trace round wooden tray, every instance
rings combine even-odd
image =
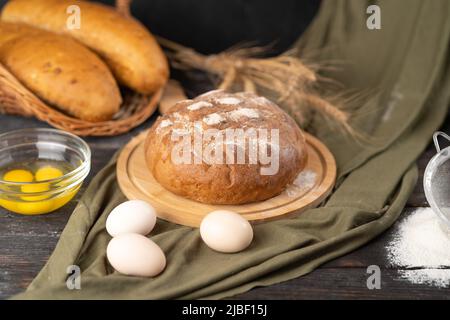
[[[285,192],[268,200],[242,205],[210,205],[201,203],[178,196],[164,189],[153,177],[146,165],[143,145],[147,132],[143,132],[128,143],[119,156],[117,164],[117,177],[120,188],[128,199],[139,199],[147,201],[155,207],[158,217],[171,222],[188,226],[198,227],[203,217],[209,212],[220,209],[232,210],[239,213],[248,220],[253,223],[284,217],[291,214],[297,214],[309,208],[316,206],[329,195],[334,185],[336,174],[336,164],[334,158],[325,145],[311,135],[306,134],[308,156],[308,162],[304,172],[315,172],[315,181],[306,189],[297,189],[295,193],[289,193]]]

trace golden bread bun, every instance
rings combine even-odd
[[[97,55],[73,39],[63,36],[26,26],[0,22],[0,61],[21,83],[38,96],[52,105],[70,115],[83,120],[94,122],[109,120],[119,111],[122,100],[118,86],[109,69]]]
[[[67,0],[11,0],[5,6],[1,15],[1,20],[9,22],[23,23],[57,33],[63,33],[73,37],[93,50],[102,57],[111,69],[113,73],[120,83],[134,90],[144,94],[152,93],[164,85],[168,78],[169,72],[167,59],[156,41],[149,31],[139,22],[133,18],[123,16],[113,8],[102,4],[83,1]],[[77,6],[80,10],[80,29],[67,28],[71,21],[67,11],[70,6]]]

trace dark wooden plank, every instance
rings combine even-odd
[[[70,209],[74,209],[72,203],[64,211],[49,215],[32,217],[22,217],[18,216],[6,218],[1,217],[0,240],[1,245],[0,262],[0,298],[6,298],[24,290],[39,271],[44,265],[52,252],[67,221],[71,213]]]
[[[231,299],[343,299],[415,299],[419,300],[428,299],[450,299],[450,289],[441,289],[424,285],[418,285],[412,284],[405,280],[399,279],[397,271],[390,269],[381,269],[381,289],[368,290],[367,285],[367,279],[368,275],[365,268],[319,268],[312,273],[296,279],[267,287],[257,288],[243,294],[234,297]]]
[[[155,112],[155,115],[150,118],[137,128],[133,129],[128,132],[121,135],[110,137],[91,137],[83,138],[95,152],[96,147],[101,148],[118,149],[128,142],[133,137],[143,130],[150,127],[157,115]],[[18,116],[6,115],[0,114],[0,133],[2,133],[25,128],[52,128],[47,123],[31,118],[27,118]]]

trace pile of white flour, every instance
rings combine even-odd
[[[450,287],[450,236],[445,233],[441,227],[438,219],[431,208],[420,208],[411,213],[397,228],[395,238],[387,245],[388,258],[389,262],[394,266],[402,268],[400,272],[401,277],[415,284],[426,284],[441,287]]]

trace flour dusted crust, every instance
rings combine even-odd
[[[307,156],[304,136],[295,122],[283,111],[276,105],[267,99],[250,93],[227,93],[223,91],[217,90],[203,94],[192,100],[179,101],[166,115],[159,117],[148,133],[145,145],[146,162],[154,177],[163,187],[176,194],[199,202],[213,204],[241,204],[264,200],[280,194],[297,176],[306,164]],[[246,130],[250,128],[259,129],[267,129],[270,144],[270,129],[279,129],[279,165],[276,174],[262,174],[261,169],[270,166],[266,163],[257,162],[251,165],[248,160],[248,146],[245,150],[247,160],[244,164],[210,163],[202,162],[180,163],[172,160],[172,150],[179,141],[173,139],[172,134],[176,132],[190,132],[191,141],[194,146],[194,133],[201,133],[208,129],[216,129],[223,133],[227,129],[241,129]],[[226,148],[224,144],[224,153]]]

